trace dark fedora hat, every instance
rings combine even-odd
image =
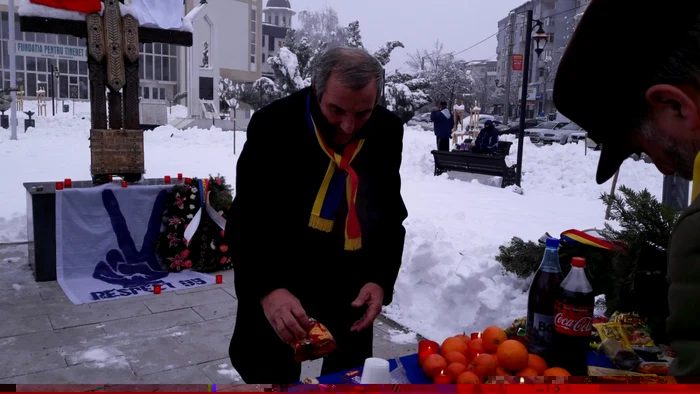
[[[592,0],[583,15],[560,61],[554,85],[553,101],[558,111],[588,132],[588,137],[603,145],[596,178],[598,183],[603,183],[612,177],[624,160],[634,153],[639,153],[639,148],[634,146],[630,137],[645,114],[646,103],[645,94],[649,87],[664,81],[657,81],[654,77],[672,52],[688,44],[687,31],[700,20],[700,0],[657,0],[635,1],[613,0]],[[611,110],[602,113],[604,107]]]

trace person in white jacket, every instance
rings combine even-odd
[[[464,131],[463,121],[464,117],[465,107],[462,100],[457,100],[456,104],[453,106],[454,122],[454,127],[453,131],[457,131],[457,127],[459,124],[459,130],[460,132]]]

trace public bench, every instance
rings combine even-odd
[[[502,188],[515,184],[516,172],[516,166],[507,166],[504,155],[488,155],[457,151],[450,152],[433,150],[432,153],[434,157],[435,167],[435,175],[438,176],[447,171],[453,171],[493,176],[499,176],[503,179],[501,185]]]
[[[509,141],[498,141],[498,146],[496,151],[494,155],[499,156],[507,156],[510,154],[510,150],[512,146],[513,142]],[[471,144],[473,140],[469,138],[468,138],[464,140],[464,143]]]

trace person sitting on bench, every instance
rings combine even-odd
[[[472,153],[493,154],[497,151],[499,138],[499,134],[491,120],[487,120],[485,123],[485,127],[481,130],[472,147],[471,150]]]

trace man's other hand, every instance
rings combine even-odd
[[[382,307],[382,302],[384,295],[383,289],[377,283],[368,283],[362,287],[357,298],[350,304],[355,308],[359,308],[367,304],[367,310],[360,320],[356,321],[351,328],[351,331],[362,331],[372,326],[374,321],[381,311]]]
[[[260,300],[266,317],[273,328],[284,343],[289,344],[293,344],[298,340],[306,337],[306,329],[310,324],[309,319],[299,300],[286,289],[276,289]]]

